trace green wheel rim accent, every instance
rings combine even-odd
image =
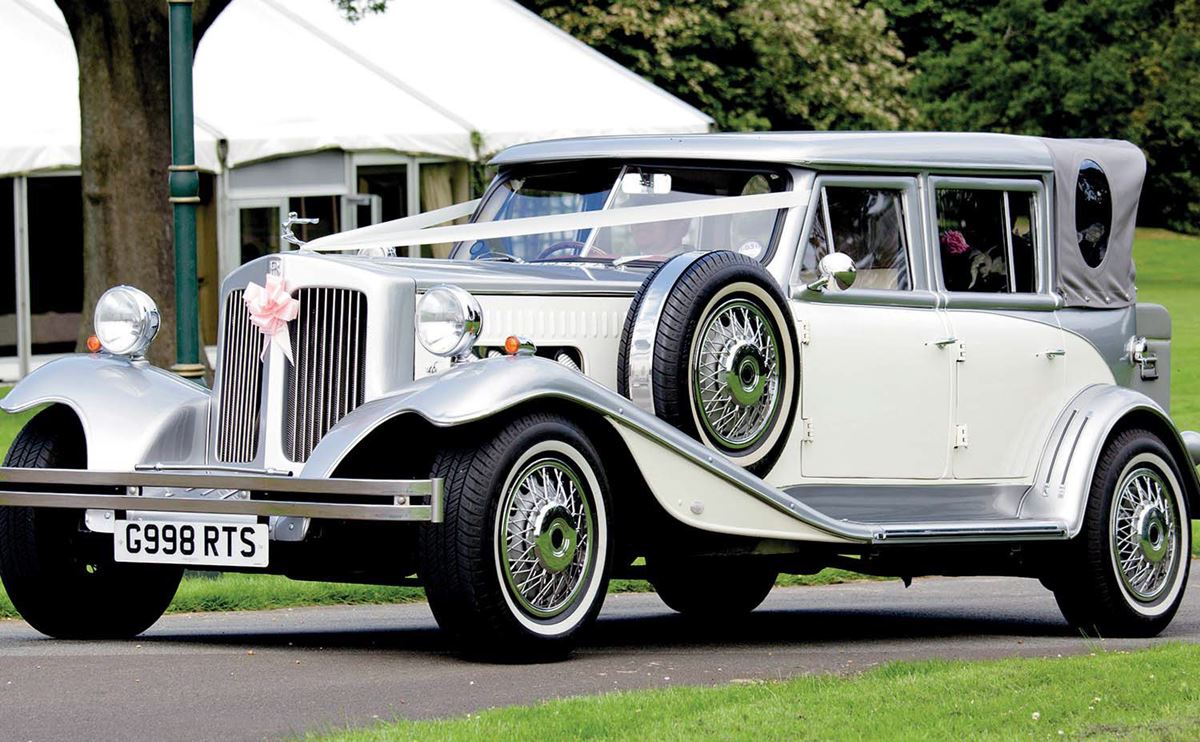
[[[752,447],[767,433],[780,404],[781,389],[779,339],[768,317],[758,305],[746,299],[734,298],[719,305],[704,322],[692,355],[692,386],[697,415],[706,433],[717,446],[726,450],[739,451]]]
[[[1120,579],[1131,595],[1140,602],[1151,603],[1160,598],[1172,582],[1180,561],[1181,524],[1176,502],[1167,483],[1159,472],[1149,466],[1140,466],[1127,474],[1116,490],[1111,509],[1111,546]]]
[[[544,457],[526,466],[514,480],[501,503],[501,519],[499,553],[507,588],[515,601],[529,615],[541,619],[554,618],[569,608],[586,584],[594,571],[594,520],[590,493],[572,466],[555,457]]]

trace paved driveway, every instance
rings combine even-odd
[[[46,640],[18,621],[0,621],[0,740],[263,739],[395,717],[444,716],[568,695],[677,684],[712,684],[752,678],[781,678],[803,673],[856,671],[888,661],[932,657],[973,658],[1050,655],[1147,646],[1151,641],[1087,641],[1069,633],[1050,595],[1036,581],[1005,578],[919,578],[908,590],[898,582],[861,582],[829,587],[776,589],[761,609],[744,620],[713,628],[692,628],[650,595],[611,596],[597,626],[573,660],[549,665],[484,666],[459,660],[443,642],[425,605],[318,608],[264,612],[168,616],[137,642],[67,642]],[[1200,641],[1200,581],[1193,570],[1189,594],[1179,615],[1160,640]]]

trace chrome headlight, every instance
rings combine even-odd
[[[110,354],[126,356],[142,356],[159,330],[160,316],[156,303],[147,294],[132,286],[122,285],[110,289],[103,294],[97,303],[94,314],[94,331],[101,345]]]
[[[418,302],[416,313],[416,334],[423,347],[434,355],[455,358],[462,356],[470,350],[478,338],[482,328],[482,314],[478,301],[464,289],[450,285],[438,285],[427,290]]]

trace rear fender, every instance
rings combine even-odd
[[[63,404],[78,416],[86,438],[88,469],[130,471],[138,464],[204,464],[210,393],[204,388],[145,362],[106,355],[88,355],[78,354],[58,359],[35,370],[16,385],[0,403],[0,409],[13,414],[41,405]]]
[[[707,531],[750,536],[836,542],[870,540],[866,527],[833,520],[803,505],[610,390],[583,375],[545,358],[516,356],[491,359],[462,364],[445,373],[421,379],[393,395],[365,403],[333,427],[317,445],[302,472],[303,477],[330,477],[341,462],[377,428],[400,415],[415,414],[437,428],[452,428],[508,414],[519,407],[550,400],[560,407],[576,405],[582,412],[603,418],[616,429],[655,498],[666,511],[685,524]]]
[[[1020,518],[1039,519],[1056,519],[1068,525],[1069,535],[1073,538],[1081,529],[1092,480],[1102,451],[1111,438],[1123,430],[1136,427],[1155,433],[1170,450],[1179,464],[1193,516],[1200,512],[1200,483],[1195,466],[1196,462],[1184,439],[1164,409],[1147,395],[1129,388],[1115,385],[1094,385],[1080,392],[1067,406],[1054,425],[1039,464],[1033,486],[1026,495],[1019,512]]]

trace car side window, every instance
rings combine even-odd
[[[936,195],[939,251],[943,284],[947,291],[981,293],[1030,293],[1036,291],[1036,265],[1033,193],[1027,192],[962,188],[939,188]]]
[[[821,189],[816,215],[804,247],[799,276],[801,283],[816,281],[818,261],[832,250],[850,255],[858,268],[854,288],[909,290],[911,284],[903,208],[903,192],[897,189],[844,186],[827,186]]]

